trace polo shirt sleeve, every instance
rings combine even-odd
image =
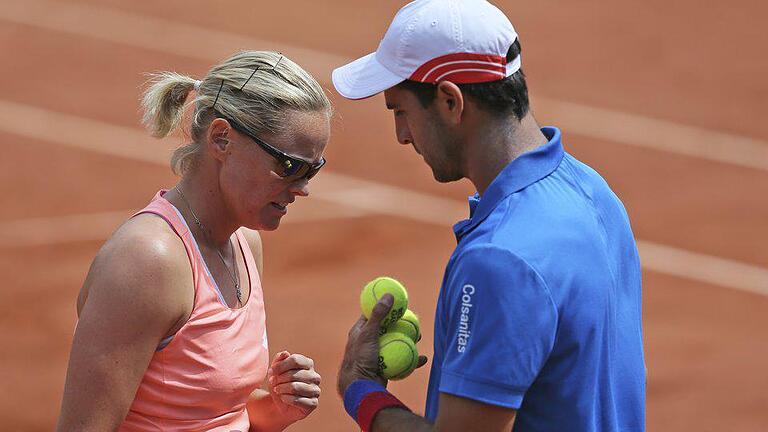
[[[457,258],[446,282],[446,294],[447,342],[440,380],[439,392],[446,393],[508,408],[519,409],[524,395],[544,365],[554,345],[558,320],[557,311],[546,284],[536,271],[522,259],[510,251],[493,246],[479,246],[467,249]]]

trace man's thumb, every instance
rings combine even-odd
[[[379,300],[373,309],[367,325],[374,327],[377,331],[382,321],[387,314],[393,306],[394,298],[390,293],[385,293]]]

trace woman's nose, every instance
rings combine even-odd
[[[289,186],[289,190],[292,195],[305,197],[309,195],[309,189],[308,185],[309,181],[303,178],[302,179],[295,181]]]

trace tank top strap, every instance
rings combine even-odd
[[[194,309],[196,310],[201,303],[218,302],[219,299],[215,289],[201,289],[201,286],[210,284],[207,278],[207,269],[197,244],[186,222],[176,207],[163,197],[167,190],[160,190],[146,207],[135,214],[132,217],[142,214],[153,214],[162,218],[181,239],[186,251],[191,266],[193,279],[194,293]]]
[[[242,228],[235,231],[235,232],[246,266],[249,276],[251,291],[248,301],[249,305],[252,301],[258,305],[263,305],[263,295],[259,271],[256,262],[249,244],[246,238]]]
[[[182,239],[191,234],[189,229],[186,224],[182,219],[177,209],[168,201],[163,196],[168,190],[161,190],[155,195],[150,203],[144,208],[133,215],[133,217],[146,213],[151,213],[159,216],[165,220],[171,227]]]

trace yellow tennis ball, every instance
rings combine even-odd
[[[393,332],[395,333],[386,333],[379,338],[379,375],[388,380],[400,380],[405,378],[410,375],[417,366],[419,356],[414,342],[407,336],[401,333]]]
[[[392,278],[383,276],[377,278],[366,284],[361,293],[360,302],[363,315],[367,318],[370,318],[374,306],[385,293],[393,294],[394,302],[392,307],[381,323],[382,329],[385,329],[402,317],[408,306],[408,298],[406,290],[401,283]]]
[[[404,334],[409,337],[415,342],[418,342],[421,338],[419,318],[416,314],[409,309],[407,309],[401,318],[393,324],[387,328],[387,332],[396,332]]]

